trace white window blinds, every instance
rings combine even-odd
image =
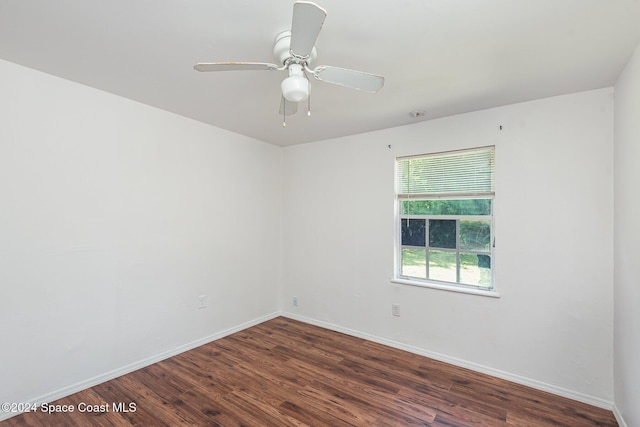
[[[475,149],[397,158],[397,193],[400,198],[407,197],[480,196],[494,194],[494,146]]]

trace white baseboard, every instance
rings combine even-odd
[[[203,345],[248,328],[280,316],[281,313],[275,312],[205,337],[199,339],[122,367],[76,383],[55,391],[30,399],[23,400],[39,405],[57,400],[137,370]],[[0,421],[10,418],[20,414],[14,412],[8,413],[4,412],[0,412]]]
[[[628,426],[619,410],[615,404],[614,403],[612,411],[618,423],[619,427],[626,427]]]
[[[356,337],[379,343],[384,345],[427,357],[440,361],[489,375],[523,385],[605,409],[612,410],[614,407],[613,402],[567,389],[515,374],[499,370],[461,359],[433,352],[417,347],[379,337],[326,322],[301,316],[294,313],[287,312],[283,312],[282,316]]]

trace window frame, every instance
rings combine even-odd
[[[426,157],[444,156],[455,154],[456,150],[448,152],[434,153],[414,156],[396,157],[395,162],[396,171],[395,176],[394,219],[394,267],[392,283],[438,289],[492,297],[501,297],[496,287],[495,272],[495,192],[479,194],[414,194],[400,192],[399,163],[406,159]],[[425,268],[428,276],[430,250],[449,252],[456,254],[456,282],[452,282],[428,278],[420,278],[403,274],[402,267],[403,249],[413,249],[425,250]],[[409,213],[403,214],[402,209],[403,202],[407,201],[436,200],[464,200],[468,199],[491,199],[491,210],[490,215],[459,215],[415,214]],[[461,253],[489,254],[491,262],[490,274],[491,286],[484,286],[461,283]],[[483,251],[465,250],[461,248],[460,239],[460,222],[464,220],[472,221],[477,220],[486,221],[490,220],[490,230],[489,251]],[[456,220],[456,248],[438,248],[429,246],[429,219],[434,220]],[[404,219],[425,219],[425,246],[402,245],[402,225]],[[495,147],[481,147],[473,149],[456,151],[459,152],[492,149],[495,156]]]

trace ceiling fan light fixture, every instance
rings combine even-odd
[[[308,80],[304,76],[301,65],[297,64],[291,64],[289,67],[289,76],[282,81],[281,86],[283,96],[289,101],[297,103],[308,99],[310,89]]]

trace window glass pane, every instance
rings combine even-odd
[[[404,246],[426,246],[426,219],[402,219],[402,230],[401,228],[402,239],[401,244]]]
[[[491,205],[492,199],[438,199],[436,200],[409,200],[402,201],[402,215],[492,215]]]
[[[407,276],[419,278],[426,278],[426,249],[404,248],[402,250],[401,273],[403,276]]]
[[[429,247],[453,249],[456,249],[456,220],[437,220],[429,219]]]
[[[457,275],[456,270],[457,268],[456,253],[430,250],[429,253],[429,279],[452,282],[457,282]]]
[[[476,221],[460,220],[460,249],[463,250],[477,251],[490,252],[491,220],[482,220]]]
[[[489,287],[491,286],[491,263],[489,255],[467,254],[461,253],[460,258],[461,258],[460,279],[461,283],[478,286]]]

